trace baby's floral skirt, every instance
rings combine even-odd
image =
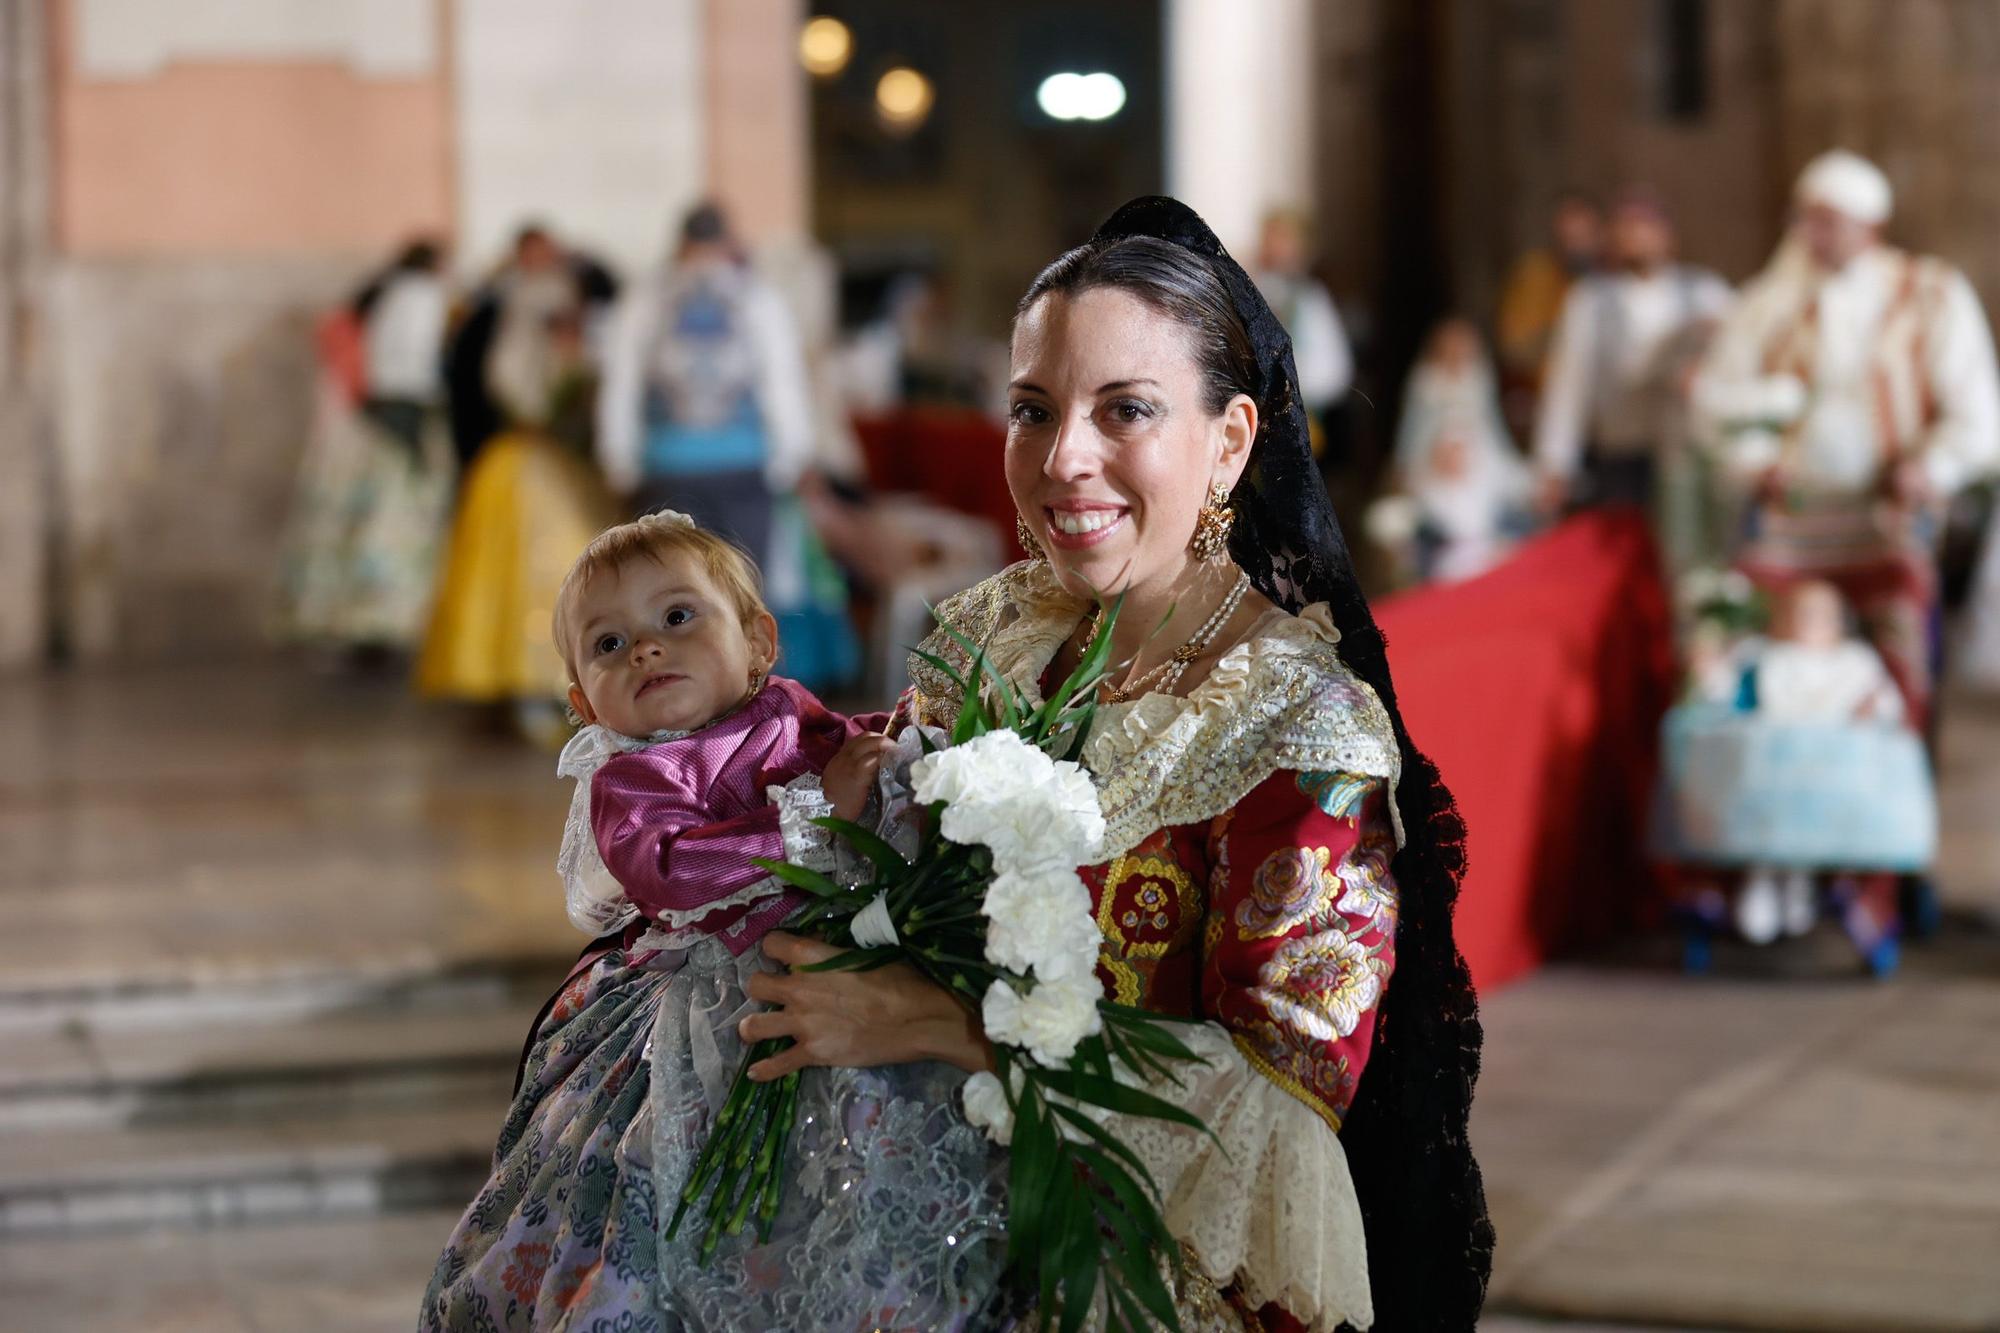
[[[750,1006],[741,988],[758,955],[736,959],[712,940],[685,951],[612,950],[567,984],[534,1038],[521,1085],[501,1134],[491,1177],[454,1230],[425,1294],[420,1329],[541,1333],[675,1333],[699,1330],[981,1329],[1004,1326],[1005,1156],[964,1120],[956,1095],[965,1075],[937,1063],[806,1072],[792,1139],[787,1188],[769,1244],[757,1244],[751,1228],[723,1243],[706,1266],[698,1262],[702,1218],[694,1209],[673,1242],[664,1236],[676,1200],[743,1057],[734,1024]]]

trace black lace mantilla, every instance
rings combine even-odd
[[[1143,235],[1179,245],[1206,259],[1227,287],[1257,355],[1260,427],[1248,470],[1236,490],[1231,554],[1261,593],[1292,612],[1322,600],[1331,606],[1347,665],[1376,691],[1392,720],[1403,763],[1397,796],[1408,839],[1392,863],[1402,902],[1395,967],[1382,1005],[1373,1050],[1341,1132],[1366,1226],[1376,1331],[1471,1330],[1483,1302],[1495,1240],[1467,1131],[1482,1038],[1469,971],[1453,939],[1452,913],[1464,867],[1464,824],[1434,765],[1413,745],[1397,705],[1383,638],[1358,583],[1349,550],[1312,457],[1291,340],[1250,277],[1192,209],[1172,198],[1146,197],[1121,207],[1097,232],[1093,245]]]

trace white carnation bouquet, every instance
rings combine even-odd
[[[861,826],[832,818],[817,821],[845,840],[870,868],[862,883],[845,884],[809,867],[767,861],[770,872],[813,897],[786,927],[848,949],[809,970],[864,970],[904,961],[944,987],[981,1016],[997,1068],[970,1076],[961,1092],[967,1119],[1010,1150],[1007,1254],[1010,1276],[1052,1329],[1079,1330],[1100,1300],[1108,1329],[1179,1328],[1166,1277],[1182,1260],[1161,1216],[1157,1186],[1139,1157],[1108,1128],[1112,1114],[1160,1118],[1207,1133],[1200,1119],[1146,1089],[1162,1081],[1177,1084],[1174,1065],[1199,1059],[1171,1028],[1189,1021],[1108,1002],[1094,973],[1102,938],[1079,869],[1098,860],[1105,827],[1093,784],[1076,760],[1088,735],[1118,607],[1113,605],[1071,677],[1036,708],[987,666],[979,647],[953,633],[971,657],[967,674],[929,653],[922,656],[961,686],[964,703],[945,749],[928,743],[909,771],[915,799],[928,813],[913,857]],[[702,1256],[754,1219],[765,1235],[778,1209],[800,1075],[754,1084],[740,1070],[670,1223],[669,1237],[698,1206],[707,1221]],[[742,1069],[790,1044],[781,1037],[751,1047]]]

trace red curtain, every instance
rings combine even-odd
[[[1399,701],[1415,743],[1437,763],[1467,823],[1469,868],[1456,911],[1457,939],[1480,986],[1498,986],[1549,958],[1647,918],[1659,903],[1644,841],[1662,713],[1671,701],[1675,679],[1668,603],[1647,525],[1635,511],[1605,511],[1576,518],[1524,546],[1508,564],[1477,580],[1416,590],[1378,603]]]

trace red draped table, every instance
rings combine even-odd
[[[1481,987],[1501,985],[1550,957],[1642,919],[1657,905],[1654,876],[1645,853],[1645,818],[1654,778],[1659,723],[1673,693],[1674,674],[1669,610],[1648,528],[1636,512],[1605,511],[1578,517],[1526,545],[1504,566],[1476,580],[1422,589],[1384,600],[1377,608],[1404,717],[1417,745],[1437,763],[1467,823],[1469,867],[1456,916],[1457,939]]]

